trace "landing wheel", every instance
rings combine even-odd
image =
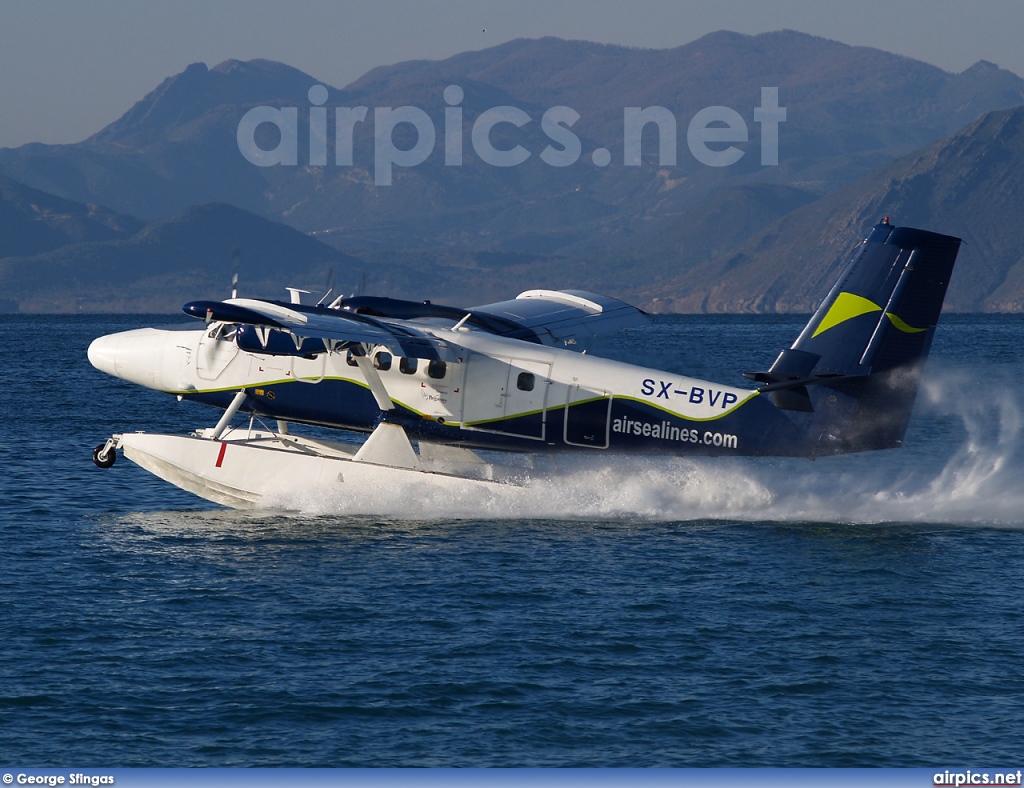
[[[117,455],[113,447],[108,447],[108,443],[98,445],[93,451],[92,456],[93,461],[99,468],[109,468],[114,465]]]

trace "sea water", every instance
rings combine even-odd
[[[0,325],[0,762],[44,766],[878,766],[1020,765],[1024,725],[1024,539],[1024,318],[946,315],[942,320],[904,449],[820,460],[573,458],[559,462],[559,477],[541,480],[498,501],[478,492],[453,501],[420,486],[369,489],[345,498],[296,489],[289,513],[229,511],[170,486],[121,458],[109,471],[94,467],[90,450],[117,431],[184,432],[216,422],[217,412],[106,377],[87,364],[86,347],[99,334],[180,320],[172,316],[1,316]],[[740,371],[765,369],[805,322],[796,317],[657,317],[650,327],[609,337],[596,352],[656,368],[743,386]]]

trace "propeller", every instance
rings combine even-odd
[[[322,298],[317,302],[316,306],[322,306],[332,293],[334,290],[334,267],[330,265],[327,275],[324,288],[325,288],[325,292]]]
[[[233,271],[231,297],[233,299],[237,298],[238,288],[237,288],[239,277],[239,265],[241,249],[240,247],[236,247],[231,254],[231,259]]]

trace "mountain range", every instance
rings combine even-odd
[[[886,214],[904,225],[927,227],[964,239],[946,299],[946,308],[955,311],[1019,312],[1024,306],[1024,110],[1023,106],[989,113],[952,135],[899,159],[818,200],[795,209],[735,247],[660,283],[658,289],[641,291],[641,298],[672,298],[671,303],[658,302],[665,311],[770,312],[812,312],[850,254],[850,244]],[[664,254],[654,249],[645,259],[635,258],[636,267],[656,269]]]
[[[327,111],[328,165],[311,165],[309,125],[312,77],[281,63],[228,61],[212,68],[198,63],[167,79],[116,121],[81,143],[0,150],[0,282],[7,300],[33,312],[121,308],[174,309],[174,300],[224,292],[234,266],[251,288],[322,287],[330,280],[353,282],[368,272],[373,289],[391,295],[463,302],[509,295],[508,284],[602,289],[660,311],[809,311],[852,242],[883,215],[967,238],[968,242],[949,295],[951,308],[1017,311],[1024,302],[1024,272],[1017,272],[1022,225],[1019,188],[1024,161],[1020,132],[1024,80],[983,60],[959,75],[901,56],[788,31],[749,36],[720,31],[673,50],[647,50],[556,39],[520,40],[438,61],[412,61],[374,69],[341,90],[326,85],[326,108],[367,106],[367,120],[354,125],[352,165],[334,164],[334,114]],[[433,122],[438,142],[422,165],[394,168],[390,187],[374,183],[374,109],[419,106]],[[239,153],[239,120],[254,107],[298,108],[297,164],[258,168]],[[687,146],[688,123],[702,108],[731,107],[746,122],[748,139],[736,164],[714,168],[700,163]],[[625,165],[624,107],[663,107],[677,120],[677,162],[662,165],[655,126],[644,129],[641,165]],[[531,156],[517,167],[496,167],[482,160],[473,141],[473,124],[483,111],[514,106],[531,118],[521,128],[499,123],[489,138],[498,150],[521,145]],[[547,108],[573,108],[582,156],[568,167],[550,166],[538,154],[554,140],[539,123]],[[761,165],[761,128],[755,113],[766,87],[775,87],[787,117],[779,125],[778,166]],[[460,86],[462,165],[445,164],[446,86]],[[397,148],[412,147],[411,127],[399,125],[394,134]],[[265,123],[255,140],[266,150],[276,144]],[[599,147],[610,151],[611,163],[600,167],[591,156]]]
[[[93,206],[84,206],[25,187],[7,179],[0,179],[0,217],[5,231],[0,235],[0,282],[4,299],[29,312],[108,311],[176,311],[185,301],[200,298],[226,298],[235,272],[242,274],[241,286],[251,291],[279,291],[283,285],[313,285],[319,288],[332,280],[355,287],[364,262],[329,247],[291,228],[227,204],[194,205],[176,214],[147,223]],[[300,282],[280,282],[282,261],[301,259],[304,279]],[[32,228],[30,232],[17,232],[22,227]]]

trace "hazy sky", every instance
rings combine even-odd
[[[32,142],[62,143],[79,141],[111,122],[165,78],[200,60],[212,66],[226,59],[267,58],[284,62],[340,88],[375,66],[421,58],[438,59],[466,50],[482,49],[519,37],[553,36],[652,48],[675,47],[721,28],[751,34],[788,28],[853,44],[871,46],[913,57],[958,73],[983,58],[1024,76],[1024,0],[928,0],[717,0],[708,3],[665,0],[443,0],[289,1],[187,0],[160,3],[131,0],[0,0],[0,148]]]

